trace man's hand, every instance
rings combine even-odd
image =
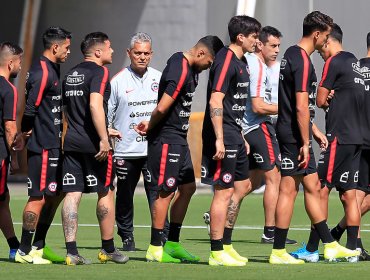
[[[223,159],[225,155],[225,148],[224,144],[223,139],[216,139],[215,145],[216,149],[216,153],[215,154],[212,158],[212,159],[217,161]]]
[[[303,145],[300,149],[300,153],[298,157],[299,164],[298,165],[299,168],[306,168],[308,167],[309,159],[309,145]]]
[[[30,136],[27,136],[23,133],[17,133],[15,138],[11,146],[11,149],[14,151],[20,151],[24,149],[26,140],[26,136],[27,138]]]
[[[143,136],[147,134],[148,127],[149,125],[149,121],[141,121],[138,125],[134,126],[134,129],[138,134]]]
[[[121,140],[122,138],[122,137],[121,133],[117,130],[112,128],[108,128],[108,136],[112,138],[117,138],[115,139]]]
[[[316,142],[319,144],[321,152],[322,151],[326,151],[327,148],[329,143],[328,142],[327,138],[321,131],[317,130],[313,135]]]
[[[108,141],[108,139],[102,139],[99,144],[100,149],[98,153],[95,156],[96,160],[101,161],[105,161],[107,159],[109,152],[111,149],[110,145]]]
[[[333,90],[331,90],[327,97],[327,102],[329,105],[335,93],[335,91]]]
[[[244,139],[246,151],[247,155],[249,155],[250,151],[250,146],[248,142]]]

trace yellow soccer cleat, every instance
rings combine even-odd
[[[51,264],[52,262],[48,260],[42,258],[42,254],[43,254],[42,250],[37,250],[33,249],[28,253],[30,254],[26,254],[19,250],[17,252],[15,258],[15,262],[21,263],[36,264]]]
[[[239,254],[233,247],[233,245],[223,245],[224,251],[228,254],[233,258],[238,261],[244,262],[246,263],[248,262],[248,258],[244,257],[240,255]]]
[[[269,263],[272,264],[304,264],[305,262],[303,260],[297,259],[293,257],[289,254],[287,253],[286,249],[272,249],[272,252],[269,259]]]
[[[168,253],[165,252],[162,246],[157,246],[149,245],[149,247],[146,254],[146,259],[148,262],[152,262],[171,263],[179,263],[182,261],[179,259],[171,257]]]
[[[225,250],[220,250],[222,251],[211,251],[209,258],[209,265],[214,266],[245,266],[247,262],[239,261],[230,256]]]
[[[336,241],[330,243],[328,243],[324,245],[324,257],[326,261],[331,262],[344,261],[353,262],[357,262],[360,254],[360,252],[356,250],[351,250],[346,248],[342,246]]]
[[[106,252],[104,249],[101,249],[99,253],[98,254],[98,260],[102,263],[106,263],[109,261],[110,261],[121,264],[125,264],[129,259],[129,257],[121,253],[116,249],[111,253]]]

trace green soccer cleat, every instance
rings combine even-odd
[[[165,252],[162,246],[157,246],[149,245],[149,247],[146,254],[146,259],[148,262],[152,262],[171,263],[180,263],[181,261],[180,259],[174,258]],[[167,240],[166,244],[168,242]]]
[[[336,241],[330,243],[328,243],[324,245],[324,257],[326,261],[331,262],[345,261],[352,262],[357,262],[360,254],[360,252],[356,250],[351,250],[346,248],[342,246]]]
[[[15,262],[19,263],[38,264],[36,265],[45,264],[51,264],[51,261],[50,261],[46,259],[42,258],[42,251],[41,253],[37,250],[33,249],[27,254],[19,250],[17,252],[15,256]]]
[[[302,260],[294,258],[294,257],[287,253],[286,249],[272,249],[272,252],[269,259],[269,263],[272,264],[303,264],[306,263]]]
[[[240,255],[239,254],[233,247],[233,245],[223,245],[224,251],[228,254],[233,258],[238,261],[244,262],[246,263],[248,262],[248,258],[244,257]]]
[[[164,247],[164,251],[172,257],[178,259],[179,259],[183,262],[199,262],[200,258],[197,256],[193,255],[186,250],[182,245],[180,242],[177,242],[167,241]]]
[[[114,252],[110,253],[107,252],[103,249],[102,248],[98,254],[98,258],[101,263],[106,263],[109,261],[110,261],[121,264],[125,264],[129,259],[129,257],[120,253],[116,248]]]
[[[219,251],[211,251],[208,262],[210,266],[245,266],[246,264],[246,262],[239,261],[230,256],[230,255],[223,250]]]
[[[50,247],[46,246],[42,249],[36,250],[38,251],[42,250],[42,258],[46,259],[54,263],[63,263],[65,262],[65,258],[56,254]]]

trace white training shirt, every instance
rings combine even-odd
[[[114,76],[111,81],[111,94],[108,103],[108,125],[113,128],[118,130],[122,135],[122,140],[115,140],[115,147],[114,156],[126,158],[138,158],[147,156],[147,143],[146,136],[141,136],[132,128],[143,120],[150,120],[151,114],[157,105],[158,89],[161,76],[161,72],[153,68],[149,67],[143,77],[137,76],[130,67],[126,67]]]
[[[278,104],[278,90],[279,86],[280,66],[280,61],[276,61],[271,67],[267,67],[268,85],[270,89],[270,97],[268,103],[273,104]],[[271,119],[276,119],[272,121],[275,122],[278,116],[277,114],[275,115],[270,115]]]

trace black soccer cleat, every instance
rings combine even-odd
[[[133,237],[129,237],[123,240],[123,247],[122,249],[123,251],[132,252],[136,251],[135,242]]]

